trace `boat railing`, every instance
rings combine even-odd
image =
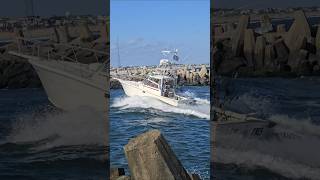
[[[63,43],[58,43],[25,38],[17,37],[16,40],[17,47],[16,52],[21,55],[26,55],[29,57],[37,57],[39,60],[54,61],[60,62],[64,70],[73,71],[83,77],[89,78],[102,73],[108,71],[109,59],[109,53],[106,52],[79,46],[81,45],[74,45]],[[89,54],[92,58],[91,64],[95,63],[99,63],[96,69],[89,68],[89,64],[81,62],[81,55],[78,53],[85,53]],[[71,62],[77,64],[77,66],[68,66],[66,62]]]

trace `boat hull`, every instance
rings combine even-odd
[[[106,98],[107,88],[107,78],[91,79],[83,78],[51,67],[56,65],[53,63],[60,63],[55,61],[47,62],[35,59],[29,59],[29,61],[32,65],[36,71],[40,79],[45,90],[49,100],[53,104],[57,107],[67,111],[75,110],[81,107],[87,107],[92,108],[99,111],[107,111],[108,98]]]
[[[159,100],[163,102],[172,106],[177,106],[179,105],[179,101],[174,99],[161,96],[161,94],[160,90],[158,90],[143,86],[142,83],[138,82],[121,80],[122,79],[117,79],[121,84],[126,95],[129,96],[138,96],[151,97]]]
[[[224,120],[212,121],[212,127],[215,136],[220,137],[218,136],[240,135],[244,137],[258,138],[263,139],[296,139],[301,138],[301,135],[286,129],[279,128],[278,124],[272,121],[260,119],[229,111],[225,111],[221,116],[221,110],[215,108],[216,116],[220,116],[222,120],[223,119],[228,118],[228,120]]]

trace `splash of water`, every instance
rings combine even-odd
[[[214,161],[228,164],[231,163],[249,167],[250,168],[259,167],[263,167],[272,171],[280,174],[289,178],[299,178],[318,179],[320,176],[320,157],[317,155],[320,150],[320,145],[319,126],[313,124],[309,121],[301,119],[292,119],[282,115],[274,115],[271,119],[277,123],[276,127],[277,131],[289,132],[293,132],[302,136],[299,138],[293,139],[287,138],[277,139],[258,139],[245,137],[237,135],[229,135],[217,134],[215,143],[216,147]]]
[[[107,128],[106,117],[104,114],[88,108],[83,108],[70,112],[47,112],[39,117],[35,117],[30,114],[21,116],[14,125],[12,131],[7,139],[8,142],[13,143],[20,144],[40,142],[36,148],[36,150],[40,150],[47,149],[55,147],[63,146],[80,145],[100,145],[105,146],[108,144],[107,137]]]
[[[151,108],[162,111],[162,112],[171,113],[183,114],[187,115],[191,115],[204,119],[209,119],[210,117],[210,113],[209,104],[204,103],[200,103],[196,105],[179,105],[178,107],[174,107],[160,101],[156,99],[149,97],[144,97],[136,96],[128,97],[127,96],[123,97],[115,98],[115,99],[110,107],[114,107],[123,109],[140,108],[147,109]]]
[[[300,119],[290,117],[287,115],[282,115],[278,114],[276,115],[272,115],[269,119],[275,122],[280,126],[284,128],[290,129],[303,134],[313,136],[319,136],[320,138],[320,126],[313,124],[310,118]]]
[[[249,168],[262,167],[272,170],[272,171],[285,176],[289,178],[297,178],[295,179],[304,178],[317,180],[320,176],[320,167],[314,167],[306,165],[302,163],[297,162],[283,158],[255,151],[241,151],[233,149],[217,148],[216,151],[217,156],[214,161],[223,163],[232,164],[236,164],[240,166],[244,165]]]

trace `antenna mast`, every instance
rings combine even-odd
[[[121,67],[120,55],[119,44],[119,39],[117,36],[117,50],[118,62],[118,66]]]

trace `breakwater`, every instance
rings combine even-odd
[[[9,35],[5,35],[7,39],[0,45],[0,88],[7,88],[11,89],[31,87],[42,87],[39,77],[33,68],[31,64],[29,64],[27,59],[19,58],[8,53],[11,51],[18,51],[19,48],[25,52],[31,51],[25,42],[17,39],[22,38],[29,39],[35,41],[41,41],[46,44],[47,48],[38,53],[45,55],[46,56],[48,51],[54,52],[58,56],[50,58],[60,60],[69,61],[70,57],[76,56],[77,61],[85,64],[94,63],[101,59],[105,59],[105,57],[98,57],[93,53],[89,53],[80,49],[75,50],[71,48],[62,47],[61,45],[77,46],[85,48],[108,52],[109,46],[109,39],[107,22],[90,26],[84,21],[74,25],[70,26],[67,24],[50,28],[38,30],[28,30],[24,31],[16,27],[14,32]]]
[[[176,69],[171,72],[177,77],[177,84],[181,86],[205,86],[209,85],[210,77],[210,66],[206,64],[202,64],[198,65],[197,64],[189,65],[183,65],[179,64],[181,65],[176,65]],[[111,68],[111,72],[110,70],[111,77],[120,77],[128,80],[139,81],[143,80],[147,75],[153,73],[151,72],[155,72],[158,67],[156,66],[144,66],[142,67],[127,67],[115,68]],[[117,81],[113,79],[111,79],[110,84],[111,82],[110,87],[113,89],[121,88],[121,84]]]
[[[213,47],[212,58],[215,71],[219,74],[231,76],[233,75],[252,76],[291,76],[316,75],[320,75],[320,27],[316,24],[311,24],[308,18],[302,10],[293,12],[292,22],[287,24],[277,24],[266,14],[261,16],[260,26],[256,27],[258,22],[251,23],[249,15],[242,15],[237,24],[231,23],[218,24],[214,25],[213,37],[212,42]]]

